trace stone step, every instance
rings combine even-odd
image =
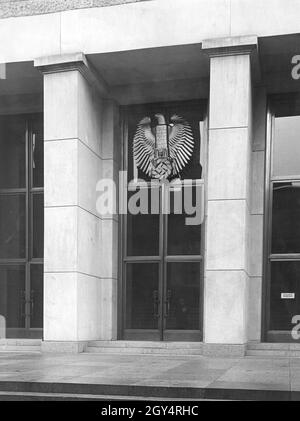
[[[273,357],[296,358],[300,358],[300,351],[282,350],[247,350],[246,355],[248,357]]]
[[[111,347],[105,346],[107,347],[95,346],[88,346],[84,352],[90,353],[105,354],[127,354],[154,355],[152,354],[159,355],[172,355],[176,356],[191,355],[197,356],[202,355],[202,348],[178,348],[144,347]]]
[[[278,358],[282,357],[287,358],[300,358],[300,343],[271,343],[261,342],[263,343],[255,342],[249,342],[247,347],[246,356],[249,357],[267,357],[265,358],[271,357]]]
[[[285,390],[274,390],[274,388],[252,389],[234,387],[232,388],[223,388],[199,387],[191,386],[139,385],[135,384],[129,385],[123,384],[73,383],[69,382],[65,383],[41,382],[7,381],[0,379],[0,401],[9,400],[107,400],[135,400],[140,399],[148,401],[153,399],[157,401],[164,400],[242,400],[272,400],[276,401],[283,400],[300,400],[300,392]]]
[[[134,396],[112,395],[103,395],[83,394],[61,393],[41,393],[19,392],[0,392],[0,401],[128,401],[145,401],[145,397],[141,396]],[[147,401],[156,401],[160,400],[167,401],[189,401],[192,399],[186,398],[169,398],[147,397]],[[197,401],[206,401],[213,400],[215,399],[197,399]]]
[[[40,352],[41,350],[41,340],[37,339],[1,339],[0,342],[0,351],[1,353],[6,352]]]
[[[202,349],[202,342],[174,342],[152,341],[122,341],[124,340],[116,341],[103,341],[97,340],[95,341],[89,341],[88,345],[94,347],[99,347],[103,348],[106,347],[113,348],[111,347],[118,348],[150,348],[171,349]]]
[[[43,342],[39,339],[0,339],[0,346],[4,345],[8,345],[23,346],[23,345],[28,346],[28,345],[33,346],[41,346],[41,342]]]
[[[41,350],[40,347],[34,346],[12,346],[6,345],[8,346],[0,346],[0,351],[1,353],[10,352],[34,352],[38,353],[42,351]]]
[[[298,343],[265,343],[249,342],[247,348],[249,350],[271,350],[290,351],[300,351],[300,344]]]
[[[203,351],[202,343],[198,342],[180,342],[146,341],[90,341],[85,351],[89,353],[110,354],[144,354],[177,355],[202,355]]]

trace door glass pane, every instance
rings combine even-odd
[[[0,188],[23,188],[26,184],[25,174],[26,140],[26,125],[24,117],[17,116],[0,116]]]
[[[292,322],[293,317],[300,314],[300,262],[292,261],[283,261],[279,262],[271,262],[271,293],[270,316],[270,330],[282,330],[291,332],[295,325]]]
[[[177,263],[167,263],[167,281],[165,297],[165,306],[166,328],[168,329],[181,330],[199,330],[200,328],[199,312],[200,304],[200,263],[183,262]]]
[[[134,215],[130,213],[130,205],[129,208],[127,218],[127,256],[157,256],[159,253],[159,207],[156,214],[151,214],[151,189],[143,189],[144,194],[146,195],[148,206],[148,214],[140,214]],[[128,192],[129,205],[131,200],[137,192]],[[155,191],[159,194],[159,188],[154,188]],[[159,206],[159,195],[158,197],[158,208]],[[140,202],[138,202],[138,206],[141,206]]]
[[[276,183],[273,187],[273,206],[272,229],[272,253],[300,253],[300,182],[288,182],[284,183]]]
[[[273,153],[273,175],[279,176],[300,175],[300,162],[299,158],[300,154],[300,139],[299,135],[300,131],[300,116],[289,116],[287,117],[279,117],[275,118],[274,150]]]
[[[43,187],[44,183],[44,152],[43,129],[43,119],[42,115],[38,115],[34,120],[32,124],[32,160],[33,182],[33,187]]]
[[[33,194],[32,203],[33,201],[33,258],[43,258],[43,254],[44,232],[44,199],[43,194]]]
[[[26,229],[25,218],[25,195],[21,194],[16,194],[12,195],[0,195],[0,259],[11,258],[25,258],[25,233]]]
[[[43,265],[39,265],[33,264],[35,265],[31,265],[30,274],[31,274],[30,283],[30,304],[31,308],[30,315],[31,315],[30,320],[30,328],[43,328]]]
[[[25,267],[16,265],[6,266],[0,265],[0,303],[1,329],[3,334],[3,321],[6,326],[6,336],[11,337],[18,336],[18,333],[13,329],[24,328],[25,326]]]
[[[126,273],[126,318],[125,329],[158,329],[159,297],[159,265],[154,263],[135,263],[133,264],[127,264]]]
[[[201,245],[201,225],[187,225],[187,218],[195,218],[195,215],[187,214],[185,210],[189,209],[184,205],[188,203],[184,199],[185,195],[182,188],[170,191],[170,213],[168,216],[168,229],[167,252],[168,255],[200,255]],[[191,199],[190,204],[194,206],[196,203],[195,199],[196,195],[195,187],[185,188],[185,190],[191,192],[191,196],[187,195]],[[198,205],[198,212],[199,210],[199,203]]]

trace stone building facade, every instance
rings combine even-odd
[[[3,18],[41,14],[58,12],[84,8],[105,7],[129,3],[134,3],[140,1],[150,1],[148,0],[55,0],[51,1],[45,0],[1,0],[0,17]]]
[[[300,124],[298,65],[300,50],[299,2],[234,0],[128,0],[58,1],[0,1],[0,164],[0,308],[6,338],[41,338],[43,351],[82,352],[92,340],[102,342],[122,340],[182,342],[182,347],[196,341],[205,354],[244,355],[253,342],[296,342],[300,291],[297,279],[300,269],[299,192],[300,168],[296,157],[300,152],[296,134]],[[120,171],[141,175],[131,152],[137,126],[143,117],[152,116],[152,126],[158,113],[165,115],[169,131],[173,114],[180,114],[189,122],[193,134],[194,154],[181,178],[198,182],[205,190],[205,217],[201,227],[187,229],[175,216],[140,219],[98,213],[99,180],[110,179],[120,186]]]

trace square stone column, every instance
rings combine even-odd
[[[204,338],[206,354],[219,353],[223,355],[228,351],[231,355],[244,353],[247,336],[247,312],[249,277],[248,259],[249,225],[250,215],[249,196],[251,153],[252,119],[251,54],[256,51],[257,37],[239,37],[209,40],[203,42],[202,48],[210,55],[210,91],[208,171],[206,256],[204,299]]]
[[[79,53],[72,55],[48,57],[35,60],[35,64],[44,74],[45,205],[44,288],[44,334],[43,351],[81,352],[87,340],[108,340],[115,339],[117,334],[117,243],[118,221],[116,215],[105,219],[96,210],[97,195],[96,184],[102,177],[111,177],[117,179],[118,165],[117,136],[118,120],[118,108],[110,99],[105,99],[106,87],[92,72],[83,54]]]

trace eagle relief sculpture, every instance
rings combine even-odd
[[[173,115],[170,119],[170,123],[168,125],[163,114],[154,114],[157,124],[153,125],[150,117],[145,117],[139,122],[133,142],[133,153],[137,167],[145,173],[149,177],[160,180],[169,179],[176,177],[180,177],[180,173],[190,160],[194,147],[194,142],[193,133],[190,124],[183,118],[177,115]]]

